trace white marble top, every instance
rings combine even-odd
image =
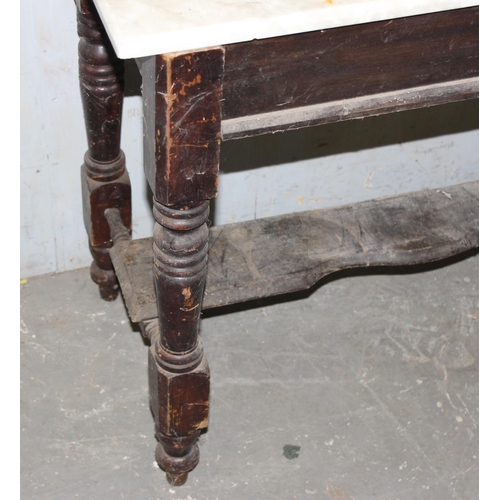
[[[479,5],[479,0],[261,0],[94,0],[118,56],[123,59],[140,57],[163,53],[199,49],[214,46],[330,28]]]

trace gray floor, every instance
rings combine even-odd
[[[211,367],[212,385],[210,428],[200,441],[201,461],[184,487],[172,488],[154,462],[155,439],[148,401],[146,370],[147,350],[136,327],[129,323],[122,298],[111,304],[101,301],[86,269],[28,280],[21,292],[21,499],[150,499],[201,500],[286,499],[336,500],[351,499],[475,499],[478,495],[478,254],[421,272],[401,274],[350,273],[327,282],[307,295],[204,316],[201,330]]]

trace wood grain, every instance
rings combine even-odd
[[[465,79],[478,76],[479,9],[474,7],[437,13],[319,31],[226,46],[223,120],[342,100]]]
[[[222,79],[224,60],[224,51],[221,47],[192,53],[158,55],[140,62],[143,79],[143,87],[145,131],[145,165],[147,177],[157,201],[168,206],[177,206],[197,203],[216,197],[217,189],[221,136],[220,131],[221,117]]]
[[[457,254],[478,246],[479,234],[478,181],[436,190],[430,190],[349,205],[337,208],[317,210],[210,228],[208,274],[202,308],[206,309],[306,289],[328,274],[348,268],[375,266],[397,266],[431,262]],[[155,294],[150,270],[152,265],[151,238],[115,244],[111,252],[131,320],[137,322],[157,316]]]
[[[119,209],[124,224],[131,230],[131,191],[130,182],[125,165],[125,156],[120,148],[121,124],[123,101],[123,62],[117,58],[94,5],[90,0],[81,3],[81,11],[77,13],[79,41],[78,49],[79,57],[79,79],[87,136],[88,147],[81,170],[84,224],[88,234],[91,253],[94,259],[91,268],[91,277],[99,286],[101,297],[106,300],[114,300],[117,296],[119,289],[109,254],[109,248],[112,244],[109,227],[103,212],[110,207]]]
[[[330,102],[299,107],[235,118],[222,121],[222,132],[223,140],[228,140],[254,136],[267,133],[279,132],[312,126],[356,119],[362,119],[368,117],[438,105],[479,97],[479,77],[474,77],[466,79],[430,85]]]

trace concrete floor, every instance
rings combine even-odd
[[[212,385],[210,427],[200,440],[201,460],[184,487],[172,488],[154,462],[155,438],[148,403],[146,367],[147,351],[137,327],[129,322],[122,298],[111,304],[101,301],[86,269],[31,279],[21,289],[21,498],[39,500],[95,499],[180,500],[309,499],[313,500],[382,499],[476,499],[478,490],[478,254],[470,254],[465,258],[407,273],[350,272],[325,282],[310,293],[203,315],[202,334],[211,367]]]

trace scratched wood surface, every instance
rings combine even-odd
[[[479,94],[479,77],[472,77],[459,80],[370,95],[276,111],[273,111],[235,118],[222,121],[221,128],[223,140],[228,140],[255,136],[261,134],[279,132],[301,128],[386,114],[477,98]]]
[[[155,421],[155,432],[157,440],[156,459],[159,466],[163,469],[170,484],[179,486],[185,482],[189,473],[199,461],[198,439],[200,431],[208,426],[210,374],[198,335],[202,302],[207,269],[209,199],[216,197],[220,152],[221,91],[224,50],[219,47],[197,52],[159,55],[150,60],[150,75],[145,90],[152,90],[152,94],[145,92],[146,99],[154,106],[152,135],[146,137],[154,146],[154,161],[145,167],[152,170],[154,200],[153,213],[156,222],[153,233],[153,263],[146,271],[147,276],[152,277],[158,306],[158,326],[151,340],[149,364],[150,404]]]
[[[328,274],[347,268],[375,266],[396,266],[431,262],[457,254],[478,246],[479,230],[478,181],[456,186],[401,195],[334,208],[268,218],[211,228],[210,233],[208,274],[203,303],[205,309],[306,289]],[[152,239],[117,242],[111,251],[114,264],[131,319],[134,323],[157,316],[152,274]]]
[[[99,287],[101,297],[108,301],[116,299],[119,289],[109,253],[109,248],[112,244],[109,226],[104,215],[105,210],[113,207],[119,209],[124,224],[131,230],[132,217],[130,180],[125,165],[125,156],[120,147],[121,122],[124,92],[124,64],[116,55],[107,36],[103,25],[92,3],[87,0],[81,2],[81,11],[77,15],[78,34],[80,38],[78,46],[79,62],[79,78],[88,147],[81,170],[84,224],[89,238],[89,244],[93,259],[91,267],[91,277]]]
[[[147,178],[156,200],[165,205],[170,206],[199,203],[216,196],[219,165],[222,85],[222,78],[224,59],[224,50],[220,48],[190,53],[157,55],[139,63],[143,80],[145,169]]]
[[[342,100],[474,77],[478,77],[479,39],[479,7],[469,8],[338,28],[225,46],[226,51],[224,81],[223,120],[273,111],[279,111],[327,102]]]

